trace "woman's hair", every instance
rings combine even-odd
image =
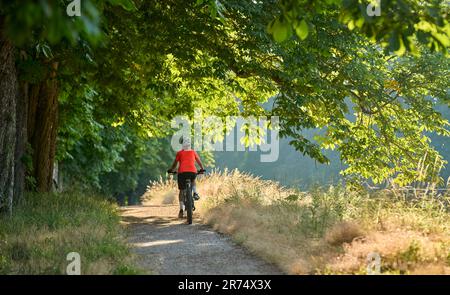
[[[185,150],[190,150],[191,148],[191,142],[190,137],[186,136],[182,136],[179,141],[182,145],[182,149]]]

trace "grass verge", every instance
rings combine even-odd
[[[27,194],[15,208],[13,216],[0,216],[0,274],[66,274],[66,268],[71,261],[67,261],[67,253],[76,252],[80,254],[81,262],[81,274],[135,274],[140,272],[133,265],[128,247],[124,239],[117,207],[106,199],[98,196],[72,192],[60,194]]]

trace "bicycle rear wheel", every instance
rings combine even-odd
[[[187,217],[188,224],[192,224],[193,216],[193,201],[192,190],[190,181],[188,181],[186,185],[186,195],[185,193],[186,198],[185,203],[186,207]]]

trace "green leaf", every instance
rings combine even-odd
[[[361,17],[355,22],[356,28],[357,26],[360,30],[364,24],[365,21],[363,17]]]
[[[307,37],[309,33],[309,28],[307,23],[303,18],[300,23],[295,28],[296,33],[298,37],[302,40],[305,40]]]
[[[277,18],[274,22],[269,25],[269,29],[268,30],[273,36],[276,42],[280,43],[291,37],[292,33],[292,30],[290,25],[288,22],[278,19]]]
[[[390,38],[389,39],[389,47],[390,51],[395,52],[399,50],[400,48],[400,40],[399,36],[397,32],[393,32]]]
[[[125,9],[125,10],[130,11],[134,11],[137,9],[133,1],[131,0],[109,0],[109,2],[113,5],[118,5]]]
[[[395,54],[399,55],[399,56],[403,55],[406,51],[406,47],[404,43],[402,37],[401,39],[399,35],[399,41],[398,39],[399,44],[399,48],[396,52],[395,50]]]
[[[349,31],[350,30],[354,30],[355,26],[355,24],[353,20],[351,20],[348,24]]]

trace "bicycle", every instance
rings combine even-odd
[[[185,189],[181,190],[183,202],[185,206],[187,214],[187,220],[188,224],[192,224],[193,215],[194,207],[195,209],[194,202],[191,180],[186,178],[186,182]],[[207,171],[203,170],[199,170],[198,172],[197,170],[197,175],[200,175],[205,173]],[[179,174],[175,171],[168,171],[168,174],[170,174],[174,175]]]

